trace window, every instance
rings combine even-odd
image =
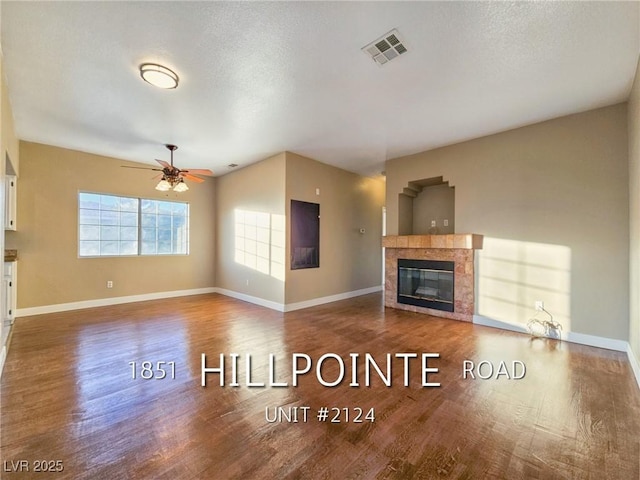
[[[188,254],[189,204],[182,202],[163,201],[81,192],[78,197],[79,215],[79,244],[78,249],[80,257],[179,254]]]
[[[141,199],[141,255],[168,254],[186,254],[188,250],[188,204],[180,202],[161,201]]]

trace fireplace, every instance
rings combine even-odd
[[[454,279],[455,263],[451,261],[421,260],[412,259],[397,259],[397,303],[434,309],[447,312],[454,312]]]
[[[482,249],[483,237],[477,234],[448,234],[446,235],[414,235],[400,236],[394,235],[382,237],[382,243],[385,248],[385,306],[392,308],[469,322],[473,321],[474,307],[474,277],[475,249]],[[413,262],[417,261],[436,262],[427,265],[426,270],[435,270],[438,274],[425,274],[426,286],[418,292],[419,286],[414,286],[414,282],[420,280],[419,274],[413,273],[400,282],[400,267],[407,268],[405,261]],[[434,291],[429,289],[437,289],[439,300],[432,300]],[[419,264],[409,264],[408,268],[425,268]],[[400,288],[404,288],[401,295],[398,294]]]

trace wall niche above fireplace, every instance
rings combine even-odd
[[[455,187],[449,185],[448,181],[444,181],[442,176],[419,180],[411,181],[399,195],[398,209],[399,235],[420,235],[451,234],[455,232]]]

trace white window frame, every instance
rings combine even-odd
[[[79,191],[77,197],[77,252],[78,258],[98,258],[168,256],[189,256],[190,231],[190,206],[189,202],[160,199],[137,197],[90,191]],[[158,218],[156,218],[156,227],[142,227],[142,215],[150,215],[142,210],[143,201],[160,202],[175,204],[181,204],[186,206],[186,212],[184,224],[185,231],[184,248],[184,252],[173,253],[174,247],[173,228],[169,229],[172,235],[171,244],[172,247],[171,252],[157,253],[157,246],[158,238],[156,237],[156,253],[147,253],[143,252],[143,228],[156,228],[156,234],[159,229],[157,225]],[[137,207],[136,211],[137,221],[136,226],[116,224],[118,225],[91,224],[81,223],[81,194],[97,195],[117,198],[118,200],[123,199],[135,200]],[[88,241],[85,239],[81,240],[81,230],[83,226],[94,226],[99,228],[112,226],[122,228],[137,228],[136,240],[137,244],[136,253],[116,254],[101,254],[85,255],[81,254],[81,241]],[[162,214],[155,212],[156,217]],[[173,220],[174,215],[172,211],[171,216]],[[183,215],[175,215],[179,218]],[[98,209],[99,213],[104,210]],[[122,241],[120,239],[111,241]],[[132,210],[127,213],[134,213]],[[131,239],[129,241],[135,241]]]

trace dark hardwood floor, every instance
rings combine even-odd
[[[376,294],[285,314],[214,294],[30,317],[17,320],[1,384],[1,430],[2,478],[108,479],[510,479],[640,479],[640,394],[625,354],[550,340],[533,340],[525,335],[383,308],[381,295]],[[392,386],[387,388],[373,371],[370,387],[364,386],[364,353],[370,353],[385,371],[386,353],[440,353],[427,364],[440,370],[427,379],[442,386],[422,388],[421,362],[410,363],[410,387],[405,386],[402,359],[392,360]],[[252,381],[269,381],[269,353],[275,354],[275,381],[291,383],[292,353],[307,353],[315,366],[295,387],[246,387],[244,355],[252,354]],[[527,369],[524,379],[462,379],[463,361],[523,362]],[[336,353],[345,359],[345,382],[335,387],[323,387],[316,378],[315,365],[324,353]],[[356,407],[375,410],[375,422],[337,423],[317,421],[320,407],[349,408],[351,421]],[[175,379],[149,380],[133,379],[130,362],[175,362]],[[268,423],[264,411],[276,407],[309,407],[308,421]],[[220,353],[225,353],[227,387],[219,387],[219,375],[207,374],[207,388],[201,386],[201,356],[204,352],[209,367],[218,366]],[[237,371],[241,387],[229,386],[233,352],[242,355]],[[327,359],[321,373],[330,382],[339,374],[336,359]],[[359,353],[359,387],[351,387],[351,353]],[[43,473],[33,470],[43,466],[64,471]]]

